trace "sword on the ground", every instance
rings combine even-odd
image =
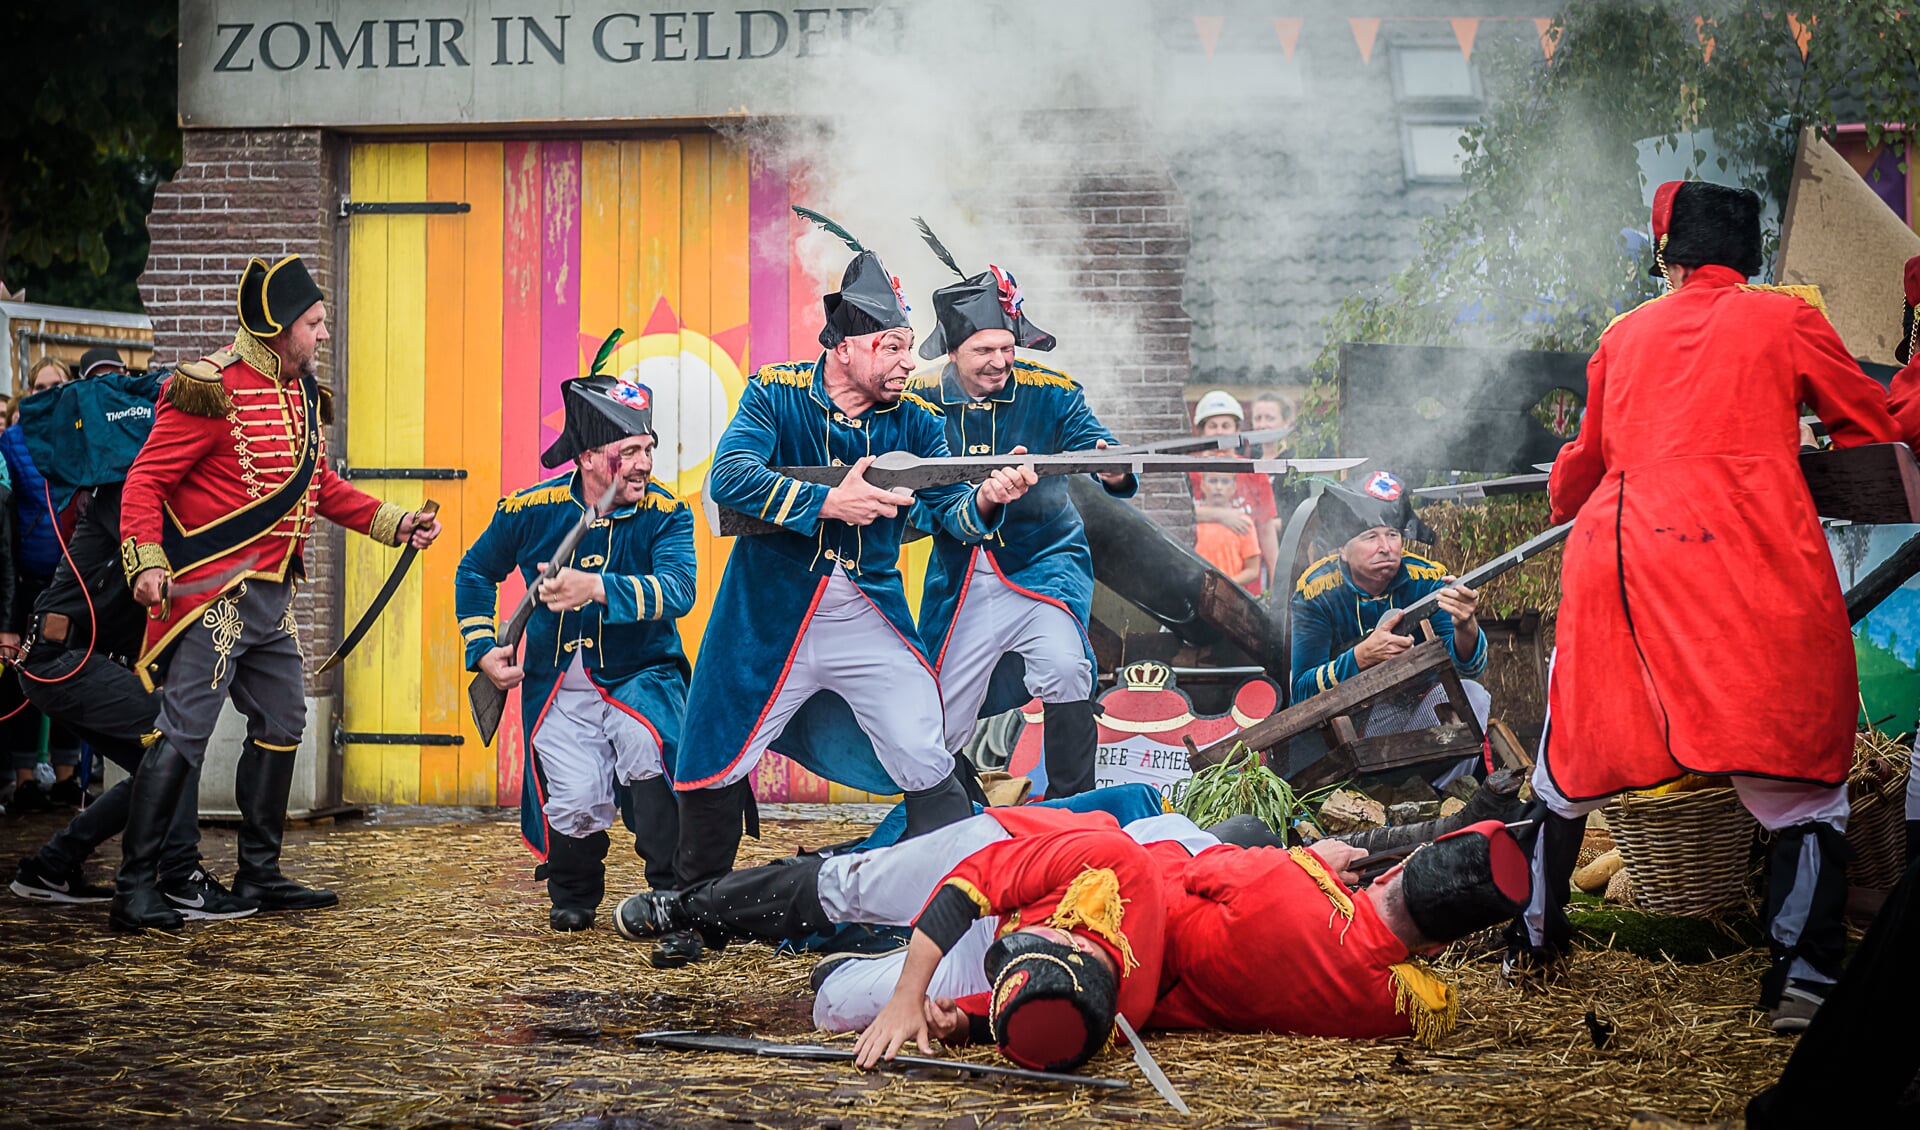
[[[633,1036],[636,1043],[686,1050],[731,1052],[769,1057],[831,1062],[854,1060],[855,1052],[851,1049],[815,1044],[790,1044],[743,1037],[730,1037],[690,1030],[658,1030]],[[893,1059],[881,1061],[883,1068],[927,1068],[990,1077],[1118,1090],[1128,1089],[1130,1085],[1125,1080],[1039,1071],[966,1061],[897,1054]]]
[[[882,489],[913,491],[954,484],[985,481],[995,470],[1018,466],[1031,467],[1038,476],[1129,473],[1136,474],[1195,472],[1236,474],[1331,473],[1358,467],[1366,459],[1240,459],[1108,449],[1051,455],[1003,455],[983,457],[922,458],[903,451],[888,452],[877,457],[865,472],[865,482]],[[703,506],[710,529],[717,536],[755,535],[777,532],[783,528],[775,523],[716,504],[709,486],[703,493]],[[808,483],[837,486],[851,470],[848,465],[771,468],[777,474]]]
[[[324,673],[339,665],[367,634],[406,577],[420,551],[408,541],[382,587],[350,631],[344,637],[335,650],[317,670],[315,674]],[[428,499],[416,514],[431,516],[437,515],[440,503]]]
[[[1161,1097],[1179,1113],[1185,1115],[1192,1113],[1146,1047],[1145,1043],[1133,1027],[1122,1014],[1115,1012],[1115,1023],[1132,1047],[1134,1061]]]
[[[617,464],[612,473],[612,481],[596,505],[585,509],[576,522],[552,553],[546,567],[527,589],[505,629],[496,636],[496,646],[510,648],[518,646],[537,601],[537,592],[540,582],[554,578],[572,557],[574,551],[594,521],[610,509],[621,484]],[[470,708],[483,746],[490,745],[497,731],[507,698],[507,692],[495,686],[483,671],[475,674],[468,688]]]

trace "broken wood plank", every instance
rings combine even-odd
[[[1920,575],[1920,534],[1915,534],[1903,543],[1859,581],[1846,590],[1845,602],[1850,623],[1858,623],[1915,575]]]
[[[1436,640],[1414,646],[1397,658],[1361,671],[1358,675],[1202,749],[1192,762],[1194,770],[1223,761],[1236,744],[1242,742],[1255,751],[1268,752],[1293,736],[1326,724],[1332,718],[1349,714],[1372,699],[1426,675],[1443,664],[1451,664],[1451,656],[1443,641]]]

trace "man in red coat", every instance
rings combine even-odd
[[[1861,371],[1819,308],[1796,294],[1745,283],[1761,269],[1760,201],[1754,193],[1702,182],[1671,182],[1658,188],[1653,208],[1654,274],[1666,278],[1669,293],[1622,316],[1604,333],[1589,365],[1587,406],[1579,436],[1558,456],[1549,483],[1553,522],[1577,521],[1566,546],[1547,732],[1533,781],[1552,811],[1534,845],[1535,892],[1517,957],[1552,958],[1571,944],[1563,908],[1586,813],[1622,791],[1654,787],[1687,774],[1730,775],[1745,805],[1773,835],[1766,917],[1774,958],[1760,991],[1777,1031],[1801,1030],[1839,971],[1844,947],[1846,780],[1851,765],[1858,692],[1852,641],[1837,575],[1798,463],[1800,405],[1812,407],[1840,447],[1897,439],[1884,391]]]
[[[301,886],[281,874],[279,858],[295,756],[304,730],[303,664],[291,603],[294,581],[304,574],[303,550],[317,517],[326,519],[390,545],[427,546],[440,530],[436,519],[369,496],[341,479],[328,465],[324,431],[330,398],[315,381],[317,347],[328,338],[322,294],[296,255],[274,264],[252,259],[238,283],[239,331],[233,346],[179,368],[164,388],[151,432],[126,478],[122,507],[122,564],[136,600],[151,611],[137,671],[150,686],[164,679],[161,711],[136,778],[111,917],[119,929],[177,928],[179,919],[155,887],[155,868],[167,823],[192,771],[200,765],[224,699],[230,698],[248,721],[248,735],[236,772],[235,793],[242,816],[234,894],[270,911],[335,905],[333,893]]]
[[[1916,345],[1920,345],[1920,323],[1916,323],[1916,308],[1920,306],[1920,255],[1909,259],[1904,268],[1904,300],[1902,337],[1895,350],[1896,359],[1903,365],[1891,383],[1890,407],[1899,429],[1901,440],[1911,446],[1920,446],[1920,364],[1915,360]],[[1907,858],[1909,863],[1920,857],[1920,773],[1910,773],[1905,799]]]

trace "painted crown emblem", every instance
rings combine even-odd
[[[1165,689],[1171,680],[1172,672],[1168,665],[1152,661],[1141,661],[1126,665],[1121,672],[1121,678],[1127,690],[1150,691]]]

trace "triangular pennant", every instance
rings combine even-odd
[[[1302,18],[1283,18],[1274,18],[1274,26],[1285,58],[1289,63],[1293,59],[1304,22]]]
[[[1697,37],[1703,49],[1703,63],[1710,63],[1716,42],[1715,38],[1707,33],[1705,29],[1709,24],[1714,22],[1698,16],[1695,19]]]
[[[1449,18],[1449,22],[1464,56],[1470,62],[1472,50],[1480,21],[1479,18]]]
[[[1224,25],[1224,16],[1195,16],[1193,19],[1204,53],[1209,59],[1213,57]]]
[[[1363,63],[1370,63],[1371,56],[1382,21],[1380,18],[1349,18],[1349,23],[1363,58]]]
[[[1553,18],[1537,18],[1533,21],[1536,27],[1545,58],[1550,62],[1560,39],[1562,29],[1556,26]]]
[[[665,296],[661,296],[657,301],[645,327],[642,331],[642,335],[677,332],[679,328],[679,320]]]
[[[1794,40],[1804,61],[1808,58],[1810,41],[1814,27],[1817,23],[1817,16],[1810,16],[1803,24],[1796,14],[1789,13],[1786,18],[1792,32]]]

